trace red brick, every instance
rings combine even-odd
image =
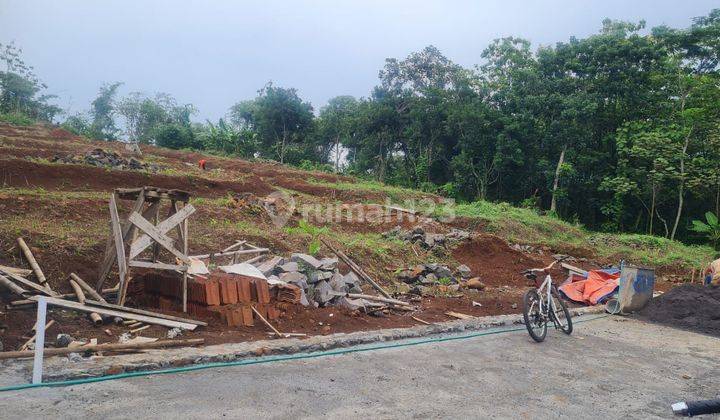
[[[252,291],[253,287],[251,279],[243,276],[239,276],[236,280],[237,286],[238,302],[243,303],[248,303],[252,302]]]
[[[268,319],[271,320],[275,320],[279,318],[280,313],[276,306],[274,305],[270,305],[267,307]]]
[[[227,278],[219,278],[218,281],[220,286],[221,298],[222,304],[235,304],[238,300],[238,296],[237,283],[235,279]]]
[[[256,301],[261,304],[270,304],[270,294],[268,282],[266,280],[257,278],[259,279],[255,279]]]
[[[249,305],[245,305],[241,307],[243,324],[245,326],[251,327],[254,326],[253,312],[251,306]]]

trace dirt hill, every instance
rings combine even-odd
[[[418,315],[429,321],[448,320],[444,313],[447,309],[474,315],[519,312],[512,305],[520,302],[524,281],[518,271],[550,262],[554,253],[567,253],[579,258],[576,264],[587,268],[624,259],[657,266],[662,280],[681,280],[711,254],[709,248],[691,247],[660,239],[635,236],[589,234],[581,228],[522,209],[484,203],[455,207],[458,217],[448,222],[439,221],[446,211],[436,207],[441,197],[322,172],[308,172],[271,162],[256,162],[142,145],[142,155],[136,155],[122,143],[90,141],[57,128],[41,126],[20,127],[0,124],[0,264],[27,267],[15,243],[20,235],[28,242],[56,292],[71,292],[67,276],[73,271],[94,285],[108,234],[108,199],[113,189],[152,186],[189,191],[197,211],[190,220],[190,254],[215,252],[241,239],[269,248],[278,255],[307,251],[311,236],[299,229],[290,229],[307,213],[311,224],[327,228],[324,236],[345,252],[381,283],[393,291],[406,292],[396,278],[397,271],[422,263],[441,263],[454,269],[464,263],[488,286],[484,291],[440,289],[420,302],[424,310]],[[333,326],[322,333],[415,324],[409,316],[340,318],[337,309],[322,308],[309,312],[299,310],[278,321],[300,331],[317,332],[319,323]],[[446,233],[457,227],[473,234],[469,241],[427,250],[382,233],[399,226],[407,230],[419,225],[428,233]],[[296,209],[285,226],[279,226],[253,202],[278,192],[294,198]],[[406,205],[412,200],[430,216],[411,221],[367,216],[383,205]],[[0,321],[9,326],[5,342],[11,345],[32,326],[32,315],[16,313],[3,313]],[[362,211],[370,221],[358,221],[346,216],[332,221],[321,220],[327,209],[345,214]],[[261,326],[226,334],[224,340],[236,340],[265,335]],[[109,164],[86,158],[95,148],[114,155]],[[140,170],[116,169],[118,159],[141,166]],[[84,318],[76,323],[66,320],[64,329],[83,328]],[[196,165],[201,158],[208,162],[205,172]],[[331,256],[327,249],[320,248],[320,256]],[[472,301],[482,302],[482,307],[472,305]]]

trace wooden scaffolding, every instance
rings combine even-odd
[[[131,279],[129,273],[132,268],[149,268],[163,270],[170,270],[182,273],[183,303],[183,311],[187,313],[187,287],[188,269],[191,263],[188,254],[188,218],[196,209],[189,203],[190,195],[187,191],[170,190],[147,186],[142,188],[116,189],[111,196],[109,204],[110,216],[110,232],[103,260],[99,269],[98,279],[94,289],[101,290],[111,270],[116,262],[119,275],[117,305],[124,305],[128,286]],[[133,207],[124,219],[120,218],[117,203],[121,200],[134,201]],[[162,248],[175,257],[175,262],[163,262],[159,260]],[[161,218],[163,203],[170,203],[165,218]]]

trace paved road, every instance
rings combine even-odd
[[[480,417],[513,418],[561,417],[570,418],[604,417],[609,418],[633,418],[670,417],[670,403],[683,399],[716,397],[720,375],[720,339],[624,319],[604,318],[578,324],[572,337],[551,330],[544,344],[534,344],[523,331],[453,341],[302,360],[204,370],[179,374],[159,375],[60,388],[45,388],[0,394],[1,417],[6,419],[51,416],[93,418],[346,418],[476,418]]]

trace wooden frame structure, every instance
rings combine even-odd
[[[183,272],[183,311],[187,313],[187,271],[190,265],[188,254],[188,217],[195,212],[195,208],[188,203],[190,196],[188,192],[177,190],[169,190],[148,186],[140,188],[124,189],[116,189],[111,196],[109,204],[110,218],[110,233],[107,243],[104,258],[99,269],[98,278],[95,288],[100,292],[113,266],[117,263],[119,278],[118,286],[117,305],[124,305],[128,285],[130,280],[129,271],[133,268],[148,268]],[[125,219],[120,218],[117,204],[119,200],[135,201],[131,210]],[[161,249],[165,250],[175,257],[176,262],[168,263],[159,261]],[[161,207],[164,202],[170,202],[166,218],[161,220]],[[146,250],[151,250],[149,258],[140,258]],[[170,231],[177,233],[175,238],[169,236]]]

